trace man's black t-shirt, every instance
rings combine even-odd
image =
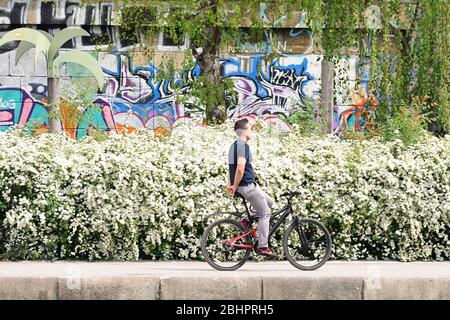
[[[234,185],[234,180],[237,167],[237,159],[240,157],[245,157],[246,161],[244,174],[241,181],[240,180],[239,186],[243,186],[248,185],[255,182],[255,174],[252,165],[252,154],[249,145],[241,139],[237,139],[230,147],[228,156],[229,170],[229,177],[230,185]]]

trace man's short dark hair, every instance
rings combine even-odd
[[[242,118],[244,119],[237,120],[234,125],[234,130],[237,131],[239,129],[244,130],[247,123],[248,125],[249,121],[247,118]]]

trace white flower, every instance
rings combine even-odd
[[[25,136],[13,131],[0,133],[0,217],[4,217],[0,224],[0,250],[16,258],[35,259],[62,258],[135,260],[144,255],[152,259],[197,259],[201,257],[199,240],[206,225],[205,216],[217,211],[233,210],[233,198],[224,193],[228,148],[235,138],[231,121],[216,128],[177,125],[169,140],[156,138],[152,132],[144,131],[128,136],[113,134],[101,144],[90,138],[75,142],[58,135]],[[303,217],[318,218],[331,230],[334,246],[333,257],[341,259],[364,259],[368,258],[413,260],[450,259],[450,140],[448,136],[442,139],[432,138],[406,148],[398,141],[384,144],[376,139],[361,142],[341,141],[333,136],[319,137],[302,137],[294,125],[292,131],[283,137],[270,135],[265,128],[258,133],[258,140],[249,140],[253,154],[255,170],[262,188],[274,199],[276,208],[280,208],[286,201],[278,196],[284,191],[298,189],[301,193],[294,204],[294,210]],[[282,254],[281,233],[270,245]]]

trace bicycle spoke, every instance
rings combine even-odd
[[[285,236],[284,241],[285,254],[291,263],[298,268],[306,270],[313,270],[323,264],[328,258],[331,248],[331,239],[325,227],[317,221],[310,219],[305,219],[299,224],[293,224],[288,230]]]
[[[251,242],[249,236],[241,237],[238,237],[244,233],[242,226],[236,221],[228,219],[213,223],[207,230],[202,238],[202,251],[208,263],[218,270],[233,270],[243,264],[250,254],[250,250],[248,249],[236,247],[235,245],[247,245]]]

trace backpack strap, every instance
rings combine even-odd
[[[248,144],[245,144],[245,156],[247,163],[249,160],[249,148]]]

